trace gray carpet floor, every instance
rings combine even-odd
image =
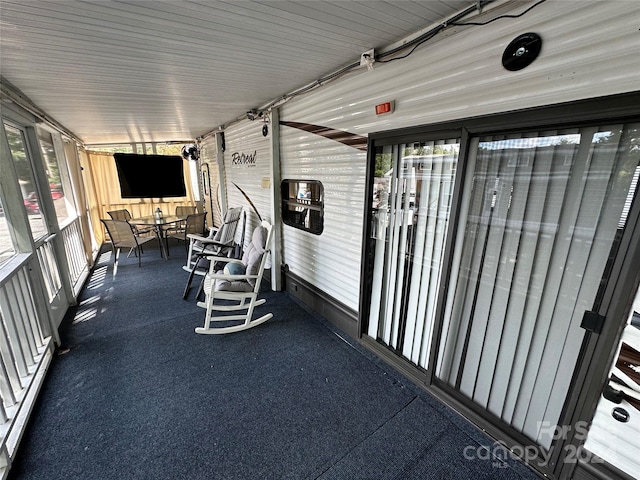
[[[493,445],[491,440],[356,344],[338,336],[331,325],[284,293],[265,291],[266,302],[256,313],[271,311],[275,316],[263,325],[244,332],[221,336],[196,335],[193,328],[200,326],[205,312],[192,299],[181,299],[187,274],[180,268],[185,259],[182,247],[173,246],[170,260],[161,260],[157,250],[146,248],[140,269],[135,258],[121,255],[116,275],[109,249],[100,258],[80,298],[79,305],[70,309],[60,330],[68,353],[56,355],[8,478],[16,479],[323,479],[534,479],[539,477],[520,461],[487,456]]]

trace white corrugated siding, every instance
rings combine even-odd
[[[281,131],[282,179],[320,180],[324,188],[324,229],[322,235],[316,235],[288,226],[283,226],[283,262],[288,264],[290,271],[319,288],[351,308],[357,311],[360,286],[359,281],[366,153],[325,138],[289,127],[283,126]],[[320,124],[327,119],[314,119]]]
[[[640,2],[620,1],[601,2],[547,1],[518,19],[501,19],[484,26],[452,27],[447,38],[420,46],[408,58],[385,64],[377,63],[374,70],[350,74],[311,93],[293,100],[281,107],[281,121],[312,123],[361,135],[374,132],[589,98],[638,90],[640,83],[640,63],[637,19],[640,14]],[[297,274],[352,308],[358,305],[365,160],[365,153],[321,137],[283,126],[281,144],[282,178],[305,178],[322,180],[325,188],[325,231],[320,238],[285,226],[283,235],[284,251],[283,261]],[[512,39],[529,31],[537,32],[544,39],[541,54],[528,68],[515,72],[506,71],[501,64],[502,53]],[[374,105],[395,99],[395,112],[376,118]],[[523,3],[514,2],[511,14],[523,12]]]
[[[245,239],[249,239],[252,231],[259,224],[259,220],[248,202],[237,188],[233,184],[237,184],[249,197],[257,209],[263,220],[271,221],[271,192],[270,188],[271,176],[271,157],[270,136],[264,137],[262,133],[263,120],[252,121],[246,120],[236,124],[225,131],[226,147],[224,154],[225,179],[228,196],[228,208],[241,206],[247,214],[246,231]],[[250,156],[255,154],[255,164],[234,165],[232,160],[234,154]],[[239,226],[236,238],[240,238],[242,226]]]

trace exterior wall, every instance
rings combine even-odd
[[[504,18],[483,26],[454,26],[419,47],[407,58],[386,64],[376,63],[373,71],[362,69],[281,106],[281,121],[307,123],[364,136],[375,132],[592,98],[637,90],[640,83],[640,58],[637,54],[638,40],[636,19],[640,13],[640,3],[627,1],[587,2],[550,0],[537,6],[520,18]],[[357,308],[359,299],[362,223],[366,153],[321,136],[283,125],[281,136],[281,160],[282,178],[316,179],[323,181],[325,192],[325,229],[322,235],[316,236],[285,226],[283,233],[283,260],[294,273],[351,308]],[[542,50],[539,57],[523,70],[512,72],[502,68],[501,59],[504,49],[516,37],[527,32],[537,32],[542,38]],[[514,2],[501,7],[500,14],[518,15],[531,5]],[[374,105],[395,100],[395,112],[376,117]]]
[[[259,223],[258,217],[253,211],[252,207],[239,190],[235,187],[234,183],[244,191],[254,204],[263,220],[271,221],[271,163],[270,136],[264,137],[262,133],[263,122],[259,120],[252,121],[246,120],[234,125],[225,131],[226,147],[224,154],[225,183],[229,208],[242,206],[247,215],[245,240],[250,238],[250,234]],[[236,239],[240,238],[243,224],[239,224]]]
[[[317,235],[284,225],[283,230],[283,262],[287,264],[290,271],[352,309],[357,310],[360,286],[359,275],[361,258],[361,244],[366,153],[310,133],[283,126],[281,131],[282,179],[320,180],[324,188],[324,229],[322,234]],[[313,118],[316,123],[328,122],[330,118]]]

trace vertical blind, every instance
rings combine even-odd
[[[480,406],[547,448],[553,439],[546,433],[558,422],[576,364],[584,333],[580,326],[584,312],[593,308],[617,231],[625,226],[621,219],[624,208],[635,188],[632,183],[638,163],[637,124],[474,138],[472,145],[473,155],[467,179],[442,332],[436,375]]]
[[[444,247],[459,149],[459,138],[436,141],[394,145],[381,149],[377,156],[378,172],[376,176],[373,202],[374,216],[373,234],[375,238],[372,296],[368,331],[368,335],[377,339],[417,365],[427,368],[433,327],[437,292],[439,288]]]

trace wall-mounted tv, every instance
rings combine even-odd
[[[114,157],[119,180],[122,198],[147,198],[180,197],[186,196],[183,168],[183,158],[179,156],[153,155],[147,155],[123,153],[115,153]]]

